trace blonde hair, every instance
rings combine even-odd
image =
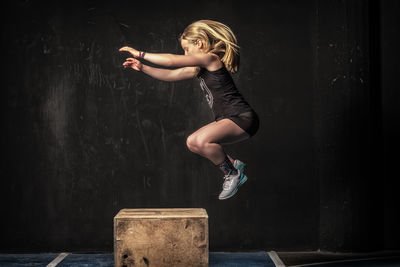
[[[237,44],[237,40],[234,34],[230,28],[226,25],[222,23],[216,21],[210,20],[199,20],[194,22],[187,26],[183,32],[178,39],[184,39],[194,44],[198,41],[202,42],[205,52],[211,52],[216,54],[223,53],[221,60],[224,64],[227,70],[233,73],[237,72],[240,62],[239,46]]]

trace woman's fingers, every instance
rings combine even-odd
[[[134,63],[140,62],[136,59],[132,58],[128,58],[124,61],[129,63],[133,63],[136,62]]]
[[[126,62],[124,63],[123,64],[124,69],[125,68],[129,67],[133,67],[131,66],[134,64]]]
[[[135,49],[127,46],[120,48],[119,51],[126,51],[132,54],[132,56],[136,57],[138,55],[135,55],[139,52]]]
[[[135,60],[129,61],[125,61],[123,64],[124,68],[130,67],[131,68],[136,69],[134,70],[140,71],[140,69],[138,65],[141,63],[139,61],[134,59]]]
[[[120,47],[119,51],[130,51],[128,50],[133,49],[127,46],[125,46],[121,48]]]
[[[131,58],[127,58],[125,62],[124,61],[123,65],[132,64],[137,64],[137,60]]]

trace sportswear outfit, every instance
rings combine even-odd
[[[238,90],[228,70],[224,66],[219,69],[214,71],[210,71],[205,68],[201,68],[196,78],[200,81],[200,86],[204,93],[208,104],[213,112],[214,120],[218,121],[224,118],[229,118],[250,135],[250,137],[256,133],[259,127],[259,118],[256,112],[251,107]]]

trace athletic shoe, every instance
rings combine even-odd
[[[235,159],[233,164],[235,168],[241,170],[241,172],[244,172],[244,168],[246,165],[246,164],[237,159]]]
[[[219,200],[227,199],[233,196],[237,191],[240,185],[242,185],[247,179],[246,174],[245,176],[239,168],[236,175],[232,175],[228,174],[223,177],[224,181],[223,185],[223,189],[219,196]]]

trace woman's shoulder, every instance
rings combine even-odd
[[[213,58],[213,59],[208,66],[202,67],[210,72],[218,70],[224,67],[224,63],[221,61],[220,56],[214,53],[210,52],[207,54],[210,54]]]

